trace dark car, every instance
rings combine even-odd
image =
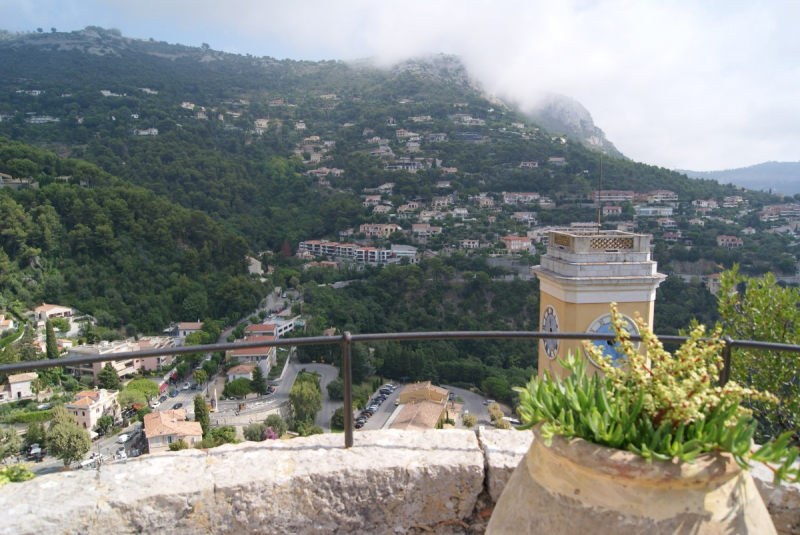
[[[166,401],[168,399],[166,395],[164,395],[159,398],[159,402],[162,403]]]
[[[364,427],[364,422],[356,422],[355,426],[355,429],[360,429]]]
[[[198,389],[198,385],[196,383],[191,385],[191,390],[196,390]]]
[[[173,410],[175,409],[179,409],[184,405],[180,402],[173,404]]]
[[[172,390],[169,395],[174,398],[175,397],[178,395],[178,391],[176,390]]]

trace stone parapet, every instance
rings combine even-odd
[[[189,450],[145,456],[96,469],[45,475],[25,483],[7,484],[0,488],[0,510],[4,511],[0,534],[78,533],[82,534],[173,533],[376,534],[417,533],[434,529],[438,533],[481,533],[486,521],[486,505],[496,501],[533,440],[533,432],[480,429],[479,440],[473,432],[457,430],[406,431],[388,430],[357,433],[354,447],[344,450],[342,436],[330,434],[294,439],[229,445],[207,451]],[[755,468],[753,475],[780,535],[800,535],[800,488],[796,485],[771,486],[772,473],[764,467]]]

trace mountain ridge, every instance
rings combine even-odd
[[[770,161],[741,168],[703,172],[687,170],[677,170],[692,178],[711,179],[716,180],[720,183],[732,183],[750,189],[763,190],[790,195],[800,194],[800,162],[784,162]]]

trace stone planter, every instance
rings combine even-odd
[[[638,455],[593,444],[581,439],[566,440],[557,435],[549,448],[539,439],[538,426],[533,430],[537,437],[509,480],[493,512],[486,535],[528,534],[567,535],[580,534],[679,534],[704,535],[729,534],[776,535],[772,521],[749,472],[741,469],[729,454],[710,454],[699,457],[695,463],[655,461],[650,465]]]

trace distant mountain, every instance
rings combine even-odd
[[[800,162],[767,162],[747,167],[728,170],[704,172],[679,170],[692,178],[702,178],[715,180],[722,184],[730,183],[750,189],[768,191],[790,195],[800,193]]]
[[[547,97],[536,107],[530,110],[528,114],[533,121],[541,125],[552,134],[564,134],[569,138],[579,141],[588,147],[600,150],[612,156],[625,158],[623,154],[606,137],[604,132],[594,124],[591,114],[579,101],[567,96],[553,93]]]

